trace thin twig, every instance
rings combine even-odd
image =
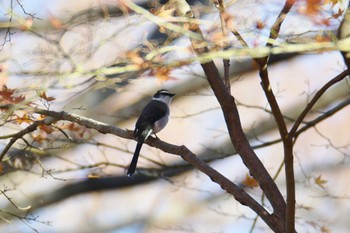
[[[0,190],[0,192],[15,208],[19,210],[26,211],[32,208],[30,207],[32,206],[21,207],[16,204],[11,200],[13,199],[9,197],[6,193],[7,190],[3,191],[4,190]]]
[[[23,4],[20,4],[22,3],[18,0],[16,0],[17,4],[19,5],[23,12],[25,14],[29,16],[33,19],[35,19],[42,20],[34,15],[36,15],[35,13],[33,14],[26,11]],[[14,0],[11,0],[11,4],[12,2]]]
[[[320,116],[311,121],[305,123],[306,125],[301,128],[294,133],[294,144],[297,139],[299,135],[310,128],[315,126],[319,123],[333,115],[347,106],[350,105],[350,98],[347,99],[343,101],[333,108],[325,112]]]

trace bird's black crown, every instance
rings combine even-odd
[[[172,97],[176,94],[172,93],[165,89],[160,89],[162,90],[158,90],[154,95],[155,98],[160,97],[162,95],[164,95]]]

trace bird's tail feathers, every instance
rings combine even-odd
[[[127,174],[129,176],[130,176],[134,173],[136,169],[137,163],[141,148],[143,144],[143,139],[142,141],[138,141],[137,144],[133,157],[128,169]]]

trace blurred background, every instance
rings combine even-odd
[[[144,16],[130,11],[121,1],[103,0],[50,1],[8,0],[0,2],[1,22],[0,84],[12,89],[40,107],[58,111],[63,110],[122,128],[133,130],[137,116],[156,90],[166,88],[177,94],[171,105],[171,118],[166,128],[157,135],[160,139],[175,145],[185,145],[221,173],[239,185],[269,209],[269,205],[248,175],[248,171],[231,145],[221,110],[207,82],[198,62],[185,62],[195,58],[188,37],[157,26]],[[60,132],[33,132],[28,140],[34,144],[31,149],[21,140],[9,151],[9,158],[1,164],[0,232],[153,232],[271,232],[262,220],[257,219],[254,212],[240,204],[207,177],[177,156],[166,153],[146,145],[142,148],[136,175],[130,178],[125,175],[137,142],[110,135],[104,135],[68,122],[59,122],[59,126],[66,131],[70,138]],[[350,210],[349,164],[350,136],[349,80],[334,85],[320,100],[302,126],[321,116],[331,115],[301,134],[294,145],[297,205],[296,215],[298,232],[347,232],[350,227],[347,214]],[[243,54],[232,57],[230,69],[231,92],[237,101],[243,126],[252,145],[256,147],[256,152],[285,195],[284,171],[279,171],[284,156],[277,129],[261,87],[257,67],[249,56]],[[269,70],[272,86],[287,122],[291,124],[319,88],[346,68],[339,51],[317,51],[305,53],[284,53],[271,55]],[[313,4],[300,0],[295,5],[283,24],[278,43],[302,44],[333,40],[348,1],[319,1]],[[226,0],[228,17],[251,47],[264,46],[270,27],[285,2],[276,0]],[[207,40],[218,45],[222,43],[219,12],[210,1],[188,1],[198,18]],[[133,1],[143,8],[165,18],[171,12],[171,1]],[[2,119],[1,136],[11,134],[27,126],[26,122],[19,124],[4,124]],[[232,34],[224,39],[230,49],[242,47]],[[38,97],[38,91],[55,99],[50,101]],[[11,139],[0,140],[1,151]],[[216,64],[222,69],[222,59],[215,59]]]

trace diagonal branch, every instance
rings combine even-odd
[[[282,232],[281,226],[279,222],[279,218],[273,214],[270,215],[264,208],[264,207],[257,202],[252,198],[242,189],[236,185],[231,181],[220,173],[208,165],[207,163],[200,159],[187,148],[188,147],[182,146],[180,147],[171,145],[164,142],[160,142],[163,144],[168,144],[170,151],[164,151],[167,152],[174,151],[180,149],[179,154],[186,161],[193,165],[198,169],[207,175],[208,175],[211,180],[219,185],[223,189],[228,193],[232,194],[236,200],[240,202],[243,205],[248,206],[267,223],[268,226],[276,232]],[[152,139],[152,140],[157,141],[160,139]]]
[[[241,204],[249,207],[259,215],[271,228],[281,232],[281,230],[278,226],[278,217],[271,215],[262,206],[237,185],[228,179],[211,167],[205,162],[199,158],[185,146],[180,146],[174,145],[164,142],[159,139],[150,137],[144,142],[153,147],[160,149],[165,152],[181,156],[185,160],[204,173],[213,181],[221,186],[226,191],[234,196],[236,200],[240,202]],[[40,124],[50,124],[57,121],[64,120],[70,121],[89,128],[94,129],[103,134],[109,133],[126,139],[133,139],[133,132],[129,130],[124,130],[117,127],[100,122],[81,116],[75,114],[71,114],[63,111],[59,112],[37,108],[30,109],[35,113],[41,114],[47,116],[44,120],[35,122],[31,125],[17,134],[14,141],[26,134],[35,130]],[[6,109],[14,107],[8,104],[6,105],[0,105],[0,109]],[[6,150],[1,153],[5,154]]]
[[[228,91],[221,78],[218,70],[213,61],[202,63],[201,65],[205,73],[209,83],[222,109],[230,137],[231,141],[245,164],[259,184],[269,200],[274,210],[274,214],[279,220],[279,224],[274,227],[274,229],[278,228],[277,232],[282,232],[281,220],[284,219],[282,214],[285,210],[285,202],[277,186],[251,147],[244,133],[241,125],[238,110],[234,98]],[[199,55],[210,50],[206,47],[202,47],[198,48],[196,45],[201,43],[201,41],[191,40],[193,47],[198,55]],[[197,33],[202,35],[201,31],[197,25],[192,24],[191,29]]]
[[[310,128],[315,126],[319,123],[328,118],[331,116],[349,105],[350,105],[350,98],[349,98],[338,104],[338,105],[324,113],[320,116],[311,121],[307,122],[306,125],[301,128],[294,133],[294,142],[295,142],[299,135]]]
[[[299,116],[295,122],[293,126],[289,132],[289,137],[291,138],[295,137],[297,130],[300,125],[305,118],[307,114],[311,111],[312,108],[325,92],[332,86],[337,83],[341,81],[345,78],[350,74],[350,70],[346,70],[341,73],[326,83],[321,89],[317,91],[315,95],[302,112]]]
[[[42,120],[36,121],[34,122],[26,128],[14,134],[10,140],[10,141],[5,147],[1,153],[0,156],[0,160],[1,162],[5,155],[12,146],[17,140],[21,138],[27,134],[32,132],[36,130],[40,125],[50,125],[55,122],[55,119],[51,117],[49,117]]]
[[[251,147],[244,133],[241,125],[238,111],[235,102],[234,97],[230,95],[225,86],[220,78],[219,73],[214,63],[211,62],[202,64],[202,67],[207,77],[209,83],[222,108],[231,141],[247,167],[255,179],[259,182],[260,186],[269,200],[274,210],[275,214],[283,219],[283,216],[277,215],[285,212],[285,202],[278,188],[272,178]]]
[[[285,18],[295,3],[296,0],[286,0],[284,5],[282,9],[276,19],[270,30],[269,38],[266,44],[267,47],[272,47],[274,43],[275,39],[277,39],[282,24]]]
[[[269,200],[274,210],[274,214],[279,218],[279,228],[281,231],[283,225],[286,207],[285,202],[276,184],[251,147],[243,131],[234,97],[228,91],[221,78],[218,70],[214,62],[212,60],[201,64],[202,67],[206,75],[208,81],[222,109],[231,141],[243,161],[250,171],[250,172],[257,181]],[[204,41],[191,39],[192,44],[197,56],[209,51],[209,48],[205,47],[198,48],[196,45]],[[200,28],[196,25],[193,24],[189,27],[198,34],[202,34]]]

